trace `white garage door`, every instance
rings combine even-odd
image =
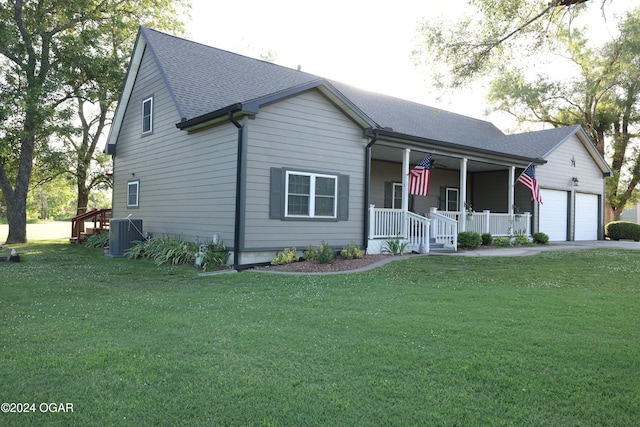
[[[575,227],[575,240],[597,240],[598,236],[598,196],[589,194],[576,193]]]
[[[568,199],[567,192],[554,190],[542,189],[540,191],[543,204],[539,205],[540,215],[539,230],[548,235],[550,241],[566,241],[567,237]]]

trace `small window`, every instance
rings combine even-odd
[[[452,211],[456,212],[459,211],[459,188],[446,188],[446,192],[445,211]]]
[[[147,134],[152,132],[153,128],[153,96],[144,100],[142,104],[142,134]]]
[[[133,182],[128,182],[127,187],[127,207],[138,207],[139,203],[139,181],[131,181]]]
[[[321,174],[287,171],[286,178],[285,217],[335,218],[337,215],[338,187],[338,177],[334,175],[325,175]]]
[[[393,193],[392,208],[395,209],[401,209],[402,207],[402,184],[400,183],[393,183]]]

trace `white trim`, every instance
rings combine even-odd
[[[337,218],[338,200],[338,175],[332,175],[315,173],[292,171],[286,171],[285,182],[285,217],[290,218]],[[291,175],[302,176],[306,176],[310,177],[310,181],[309,194],[300,194],[300,195],[309,197],[308,215],[289,214],[289,178]],[[329,216],[325,215],[315,215],[316,183],[316,178],[329,178],[334,180],[333,209],[333,215]]]
[[[127,182],[127,194],[126,192],[127,207],[138,207],[139,205],[139,200],[140,184],[139,180],[135,180],[137,181],[131,181]],[[136,189],[135,192],[135,202],[134,204],[130,203],[130,196],[133,194],[129,191],[134,185]]]
[[[142,129],[142,135],[149,134],[153,132],[153,96],[150,96],[142,101],[141,115],[142,119],[141,125]],[[145,120],[147,116],[145,116],[145,105],[149,102],[149,116],[148,114],[149,122],[149,129],[145,131]]]
[[[146,41],[139,31],[133,53],[132,55],[124,84],[121,92],[107,140],[108,144],[113,144],[115,146],[124,117],[124,116],[133,88],[141,63],[142,57],[146,47]]]

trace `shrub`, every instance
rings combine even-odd
[[[496,237],[493,241],[493,245],[497,247],[508,247],[512,246],[511,238],[510,237],[500,236],[501,237]]]
[[[408,242],[403,241],[398,237],[385,241],[385,245],[381,251],[381,253],[387,253],[393,255],[391,256],[401,255],[405,252]]]
[[[334,261],[336,256],[336,252],[326,242],[322,242],[322,243],[317,249],[311,246],[305,251],[306,259],[312,261],[316,261],[321,264],[330,264]]]
[[[533,243],[529,238],[528,236],[522,235],[518,235],[513,237],[513,241],[512,244],[514,246],[529,246],[533,245]]]
[[[480,246],[482,242],[482,238],[480,234],[476,232],[465,231],[458,234],[458,247],[470,249],[476,248]]]
[[[549,239],[548,235],[542,232],[535,232],[532,237],[534,243],[544,244],[548,243]]]
[[[484,246],[488,246],[492,244],[493,240],[493,236],[489,233],[485,233],[481,235],[482,245]]]
[[[230,252],[226,248],[226,246],[222,240],[219,240],[218,242],[209,246],[209,250],[206,252],[202,262],[201,268],[205,271],[212,269],[218,269],[227,265],[228,261],[230,257]]]
[[[109,246],[109,232],[101,232],[103,233],[93,234],[86,239],[83,245],[90,248],[101,248]]]
[[[294,247],[292,248],[286,248],[281,252],[277,253],[276,258],[271,261],[271,265],[281,265],[288,264],[299,261],[299,257],[297,254],[296,248]]]
[[[605,232],[606,236],[613,240],[626,239],[633,240],[637,242],[640,241],[640,224],[635,223],[626,221],[616,221],[608,223],[605,227]]]
[[[187,242],[180,238],[164,236],[162,237],[156,237],[136,243],[124,253],[131,259],[143,258],[155,260],[156,265],[168,264],[173,265],[194,263],[199,247],[192,242]],[[205,270],[215,266],[220,266],[226,264],[230,255],[222,240],[212,247],[215,251],[208,250],[201,265]]]
[[[343,249],[340,253],[340,254],[343,258],[350,259],[359,259],[363,258],[364,255],[363,250],[354,244],[349,244],[348,246]]]

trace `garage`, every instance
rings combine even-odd
[[[555,190],[541,189],[540,192],[543,203],[539,205],[539,230],[548,235],[550,241],[567,241],[568,207],[568,192]]]
[[[575,207],[575,240],[597,240],[598,238],[599,199],[598,195],[580,193],[576,193]]]

